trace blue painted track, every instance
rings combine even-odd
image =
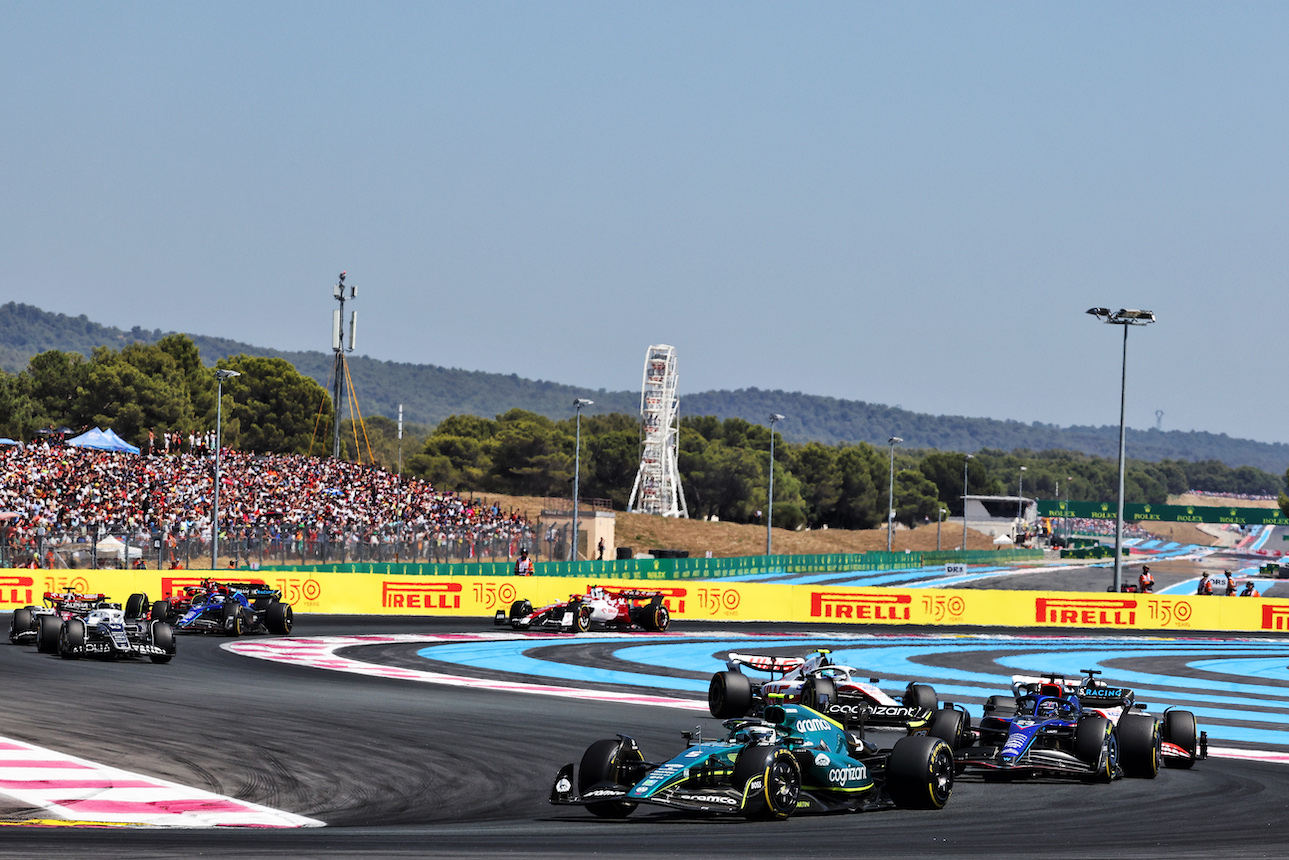
[[[962,703],[978,718],[984,698],[1009,691],[1011,675],[1053,672],[1076,676],[1084,667],[1102,670],[1106,680],[1130,687],[1156,714],[1173,705],[1191,710],[1215,742],[1289,748],[1289,640],[915,634],[911,635],[830,634],[810,636],[702,634],[674,635],[590,635],[575,637],[546,636],[428,646],[418,652],[423,658],[469,667],[484,667],[548,681],[592,682],[692,697],[705,695],[711,674],[723,669],[726,652],[801,654],[816,648],[830,648],[836,662],[859,668],[864,676],[881,678],[883,688],[898,692],[910,681],[933,683],[941,700]],[[636,668],[604,668],[577,664],[573,648],[615,642],[613,657]],[[687,673],[683,677],[661,673],[659,669]]]

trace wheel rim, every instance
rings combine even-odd
[[[798,769],[792,766],[795,763],[781,755],[776,755],[769,768],[766,779],[766,789],[767,804],[778,814],[787,814],[794,810],[800,791],[800,777]]]

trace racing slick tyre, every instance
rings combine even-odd
[[[635,782],[634,778],[624,773],[624,765],[631,765],[630,761],[624,761],[624,757],[635,751],[624,750],[621,739],[595,741],[585,752],[577,770],[577,777],[579,796],[598,783],[609,781],[616,784],[630,784]],[[633,802],[613,800],[586,804],[586,808],[594,815],[604,818],[624,818],[638,806]],[[636,761],[640,761],[636,752]]]
[[[1092,767],[1094,776],[1100,781],[1109,781],[1113,779],[1118,769],[1118,748],[1117,739],[1110,721],[1102,717],[1089,717],[1080,721],[1075,729],[1074,746],[1075,756]]]
[[[665,632],[670,622],[669,611],[665,605],[659,604],[641,607],[639,614],[639,626],[646,630],[660,632]]]
[[[244,620],[241,605],[231,600],[224,604],[221,619],[224,632],[229,635],[236,637],[242,634],[244,627]]]
[[[142,593],[136,593],[130,595],[126,602],[124,612],[125,618],[130,619],[141,618],[144,613],[144,607],[148,605],[147,595]]]
[[[888,757],[885,772],[886,789],[892,801],[901,808],[942,809],[948,800],[953,788],[955,767],[953,753],[948,744],[941,738],[928,736],[907,736],[897,741]]]
[[[167,600],[160,600],[151,604],[149,616],[149,619],[153,621],[162,621],[166,620],[170,612],[170,602]]]
[[[509,618],[512,622],[516,619],[520,619],[525,617],[532,613],[532,606],[531,601],[524,599],[515,601],[511,605],[509,611]]]
[[[970,738],[969,731],[969,718],[964,712],[951,708],[938,709],[933,716],[927,731],[928,736],[941,739],[947,743],[953,752],[969,745]]]
[[[1115,731],[1118,736],[1120,760],[1125,776],[1154,779],[1159,771],[1161,755],[1161,736],[1159,724],[1154,717],[1141,714],[1128,713],[1121,716]]]
[[[933,687],[924,684],[910,683],[906,689],[903,699],[903,704],[907,707],[916,707],[932,711],[936,710],[938,706],[938,700]]]
[[[151,644],[166,651],[165,655],[149,655],[150,662],[163,664],[171,661],[176,652],[175,638],[172,629],[169,624],[163,621],[154,621],[151,625]]]
[[[14,610],[12,615],[9,635],[9,639],[12,644],[17,644],[18,640],[18,634],[24,632],[36,629],[35,616],[30,608],[20,608]]]
[[[789,750],[771,745],[749,745],[737,756],[732,782],[737,789],[746,789],[742,812],[745,817],[760,819],[786,819],[795,810],[802,784],[802,776],[799,763]]]
[[[814,710],[822,712],[824,708],[837,702],[837,693],[835,684],[831,678],[809,678],[804,682],[801,695],[801,703],[805,706]]]
[[[79,656],[74,649],[81,648],[85,645],[86,630],[84,622],[78,618],[71,618],[64,622],[61,629],[58,642],[58,650],[59,656],[65,659],[74,659]]]
[[[1000,718],[1009,718],[1015,715],[1017,703],[1014,696],[993,695],[987,699],[983,707],[984,716],[992,716]]]
[[[727,719],[745,716],[751,711],[753,700],[751,684],[747,676],[735,671],[724,671],[713,675],[709,687],[708,696],[709,712],[718,719]]]
[[[584,633],[588,631],[590,627],[590,607],[585,607],[580,602],[570,603],[566,611],[574,613],[569,631],[576,634]]]
[[[265,613],[265,624],[270,633],[286,635],[290,633],[293,626],[293,610],[290,604],[279,602],[273,602],[268,607]]]
[[[55,653],[58,649],[58,643],[63,621],[56,615],[43,615],[38,617],[37,638],[36,642],[38,653]]]
[[[1189,753],[1189,757],[1184,759],[1173,757],[1164,758],[1164,766],[1184,769],[1193,767],[1198,745],[1198,734],[1194,714],[1188,711],[1170,710],[1165,713],[1163,719],[1162,739],[1182,748]]]

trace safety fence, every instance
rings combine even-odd
[[[534,565],[534,575],[541,577],[596,577],[605,579],[702,580],[762,574],[866,572],[920,568],[925,565],[925,554],[869,552],[849,554],[778,555],[716,558],[658,558],[568,562],[541,562]],[[514,565],[483,562],[463,564],[386,564],[307,565],[301,568],[314,572],[381,573],[404,576],[504,576],[514,572]],[[991,560],[1004,560],[995,553],[983,553]]]
[[[661,584],[639,579],[633,584],[662,594],[673,618],[678,620],[800,622],[877,629],[910,625],[996,628],[1093,629],[1105,632],[1144,630],[1172,632],[1217,631],[1289,635],[1289,601],[1259,598],[1019,591],[860,588],[711,581]],[[519,577],[428,577],[282,570],[258,572],[260,580],[278,589],[299,613],[411,616],[441,615],[468,618],[467,625],[489,625],[496,610],[508,610],[515,600],[527,599],[535,606],[563,601],[595,584],[626,586],[632,581],[605,582],[600,578]],[[34,571],[0,570],[0,612],[39,602],[44,591],[74,590],[103,593],[122,603],[130,593],[144,592],[155,599],[201,581],[188,571]]]
[[[1094,559],[1113,558],[1115,554],[1113,547],[1100,545],[1090,547],[1073,549],[1061,549],[1060,554],[1061,559]],[[1125,546],[1122,550],[1122,555],[1129,556],[1129,548]]]

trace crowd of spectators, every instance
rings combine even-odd
[[[1199,496],[1240,500],[1257,501],[1263,501],[1276,500],[1278,497],[1274,495],[1260,495],[1240,493],[1218,492],[1189,489],[1188,494]]]
[[[1115,519],[1071,518],[1058,518],[1051,519],[1053,529],[1060,534],[1068,533],[1074,535],[1103,536],[1113,536],[1116,531],[1116,523]],[[1148,539],[1154,536],[1150,532],[1132,523],[1124,522],[1123,535],[1127,538],[1135,538]]]
[[[319,546],[330,547],[331,560],[373,556],[370,547],[398,541],[405,559],[447,560],[453,553],[474,556],[481,544],[509,559],[532,542],[532,530],[525,516],[434,488],[430,483],[351,462],[294,455],[255,455],[225,449],[220,458],[219,516],[221,541],[231,547],[269,544],[271,551],[316,558]],[[152,456],[101,452],[58,445],[39,444],[0,452],[0,532],[9,560],[43,565],[66,563],[53,550],[62,545],[92,543],[107,533],[146,547],[159,539],[172,548],[181,543],[206,545],[211,540],[214,455],[183,453],[154,446]]]

